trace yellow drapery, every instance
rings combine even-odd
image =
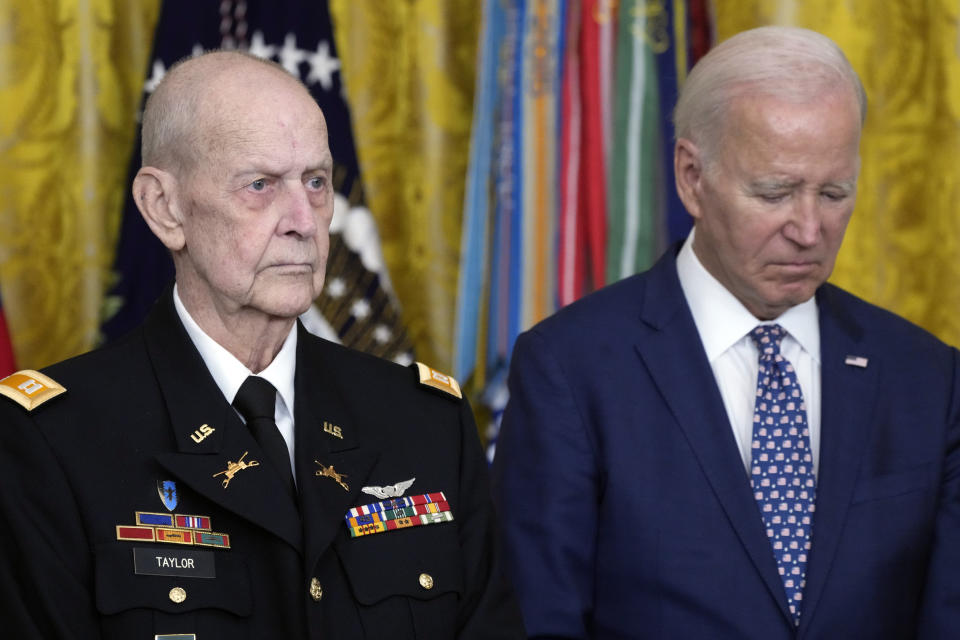
[[[38,367],[88,349],[95,343],[103,292],[107,289],[127,179],[127,164],[159,0],[8,0],[0,5],[0,220],[0,289],[20,366]],[[819,30],[838,41],[862,76],[871,102],[862,145],[862,169],[857,206],[832,281],[923,325],[950,343],[960,343],[960,261],[954,258],[960,239],[960,217],[954,211],[960,198],[960,64],[957,2],[938,0],[916,3],[905,0],[714,0],[719,39],[760,24],[794,24]],[[449,368],[459,252],[463,189],[468,150],[481,4],[464,0],[373,3],[330,0],[369,204],[378,222],[388,266],[420,357],[441,368]]]
[[[960,344],[960,204],[960,15],[957,1],[868,0],[715,0],[718,41],[743,30],[770,23],[807,27],[823,33],[838,43],[860,75],[868,94],[869,108],[861,145],[862,166],[856,207],[831,281],[928,329],[950,344]]]
[[[0,288],[19,366],[36,368],[92,348],[96,338],[103,295],[108,286],[127,179],[127,169],[146,64],[159,5],[159,0],[7,0],[0,8],[0,177]]]
[[[482,3],[471,0],[408,0],[397,2],[356,2],[349,0],[329,0],[353,121],[358,155],[368,202],[379,228],[385,258],[418,358],[448,371],[452,361],[453,324],[460,253],[460,233],[472,114],[476,58]]]

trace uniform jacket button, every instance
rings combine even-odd
[[[323,593],[322,586],[319,581],[316,577],[311,579],[309,589],[309,593],[311,597],[314,601],[318,602],[322,599]]]
[[[173,602],[178,604],[184,602],[187,596],[185,589],[178,587],[173,587],[169,592],[169,599]]]
[[[419,577],[419,583],[422,588],[426,590],[432,589],[434,585],[434,581],[431,575],[426,573],[421,573]]]

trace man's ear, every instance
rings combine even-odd
[[[169,172],[150,166],[144,166],[138,172],[133,181],[132,189],[135,202],[145,221],[152,231],[168,249],[175,252],[183,248],[185,241],[181,215],[176,196],[177,179]]]
[[[701,203],[704,173],[702,153],[699,147],[687,138],[678,138],[675,145],[674,156],[674,171],[676,188],[680,199],[689,213],[695,221],[699,220],[701,213]]]

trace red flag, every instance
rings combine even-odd
[[[712,45],[714,39],[713,28],[713,23],[711,19],[707,0],[690,0],[688,9],[689,19],[690,66],[694,65],[698,60],[706,54]]]
[[[0,301],[0,378],[4,377],[16,371],[13,349],[3,310],[2,298]]]
[[[586,243],[580,234],[578,209],[580,202],[579,192],[581,144],[581,115],[579,33],[580,18],[578,2],[569,2],[567,6],[566,24],[567,28],[562,80],[560,176],[560,198],[558,258],[558,304],[563,307],[581,297],[585,280]]]
[[[606,163],[608,144],[605,122],[609,122],[608,109],[609,101],[605,99],[610,79],[609,55],[603,55],[610,49],[608,40],[613,30],[614,11],[609,0],[585,0],[582,5],[581,57],[580,80],[582,94],[581,157],[580,165],[581,175],[579,197],[581,227],[578,235],[582,234],[588,252],[587,261],[590,290],[598,289],[605,284],[606,253]]]

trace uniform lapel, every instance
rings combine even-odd
[[[837,549],[872,423],[872,409],[875,405],[878,391],[879,355],[865,350],[862,327],[847,313],[835,289],[826,284],[818,293],[821,340],[821,381],[822,397],[820,462],[817,483],[816,510],[813,526],[812,546],[804,595],[804,609],[800,630],[801,635],[808,626],[824,588]],[[866,357],[867,367],[855,366],[846,363],[847,356]]]
[[[342,379],[338,365],[340,350],[308,333],[301,327],[298,342],[296,389],[296,442],[297,474],[304,528],[307,533],[305,553],[306,569],[311,571],[340,528],[345,526],[344,516],[360,499],[360,491],[378,457],[363,441],[363,417],[360,409],[372,400],[368,389],[354,402],[346,402],[365,381]],[[323,468],[329,469],[329,475],[319,475]]]
[[[145,324],[144,336],[154,371],[164,397],[177,450],[156,455],[158,462],[199,494],[276,535],[298,549],[302,547],[300,522],[295,503],[290,499],[278,475],[269,470],[260,447],[228,403],[212,378],[176,314],[172,299],[172,292],[168,291],[152,311]],[[227,487],[223,486],[229,462],[252,465],[236,470]]]
[[[675,253],[669,253],[650,271],[641,310],[642,334],[636,343],[636,349],[683,432],[717,498],[742,543],[785,617],[790,619],[784,590],[741,459],[718,388],[681,288],[675,265]]]

